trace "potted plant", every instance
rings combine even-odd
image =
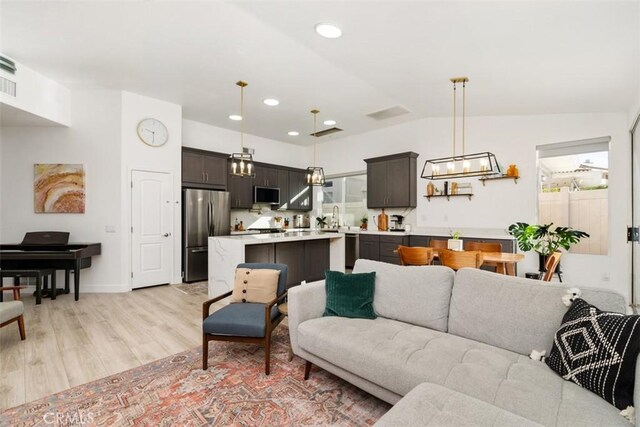
[[[360,220],[361,223],[360,228],[362,230],[367,230],[368,228],[368,215],[366,214],[364,214]]]
[[[451,237],[448,241],[448,249],[452,250],[461,251],[463,250],[463,241],[461,238],[460,240],[461,234],[458,230],[454,232],[450,231],[450,235]]]
[[[539,270],[542,274],[545,270],[546,257],[561,249],[569,250],[571,246],[579,242],[582,238],[586,238],[590,237],[588,233],[574,229],[570,227],[556,227],[552,230],[552,223],[541,225],[518,222],[509,226],[508,230],[510,234],[516,238],[519,248],[525,252],[533,250],[539,255]]]
[[[327,220],[326,216],[319,216],[317,217],[316,218],[316,223],[317,227],[321,229],[326,227],[327,225]]]

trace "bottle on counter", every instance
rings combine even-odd
[[[234,227],[234,231],[239,231],[239,223],[237,217],[235,220]]]

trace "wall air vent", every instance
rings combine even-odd
[[[1,92],[13,97],[16,97],[16,83],[10,80],[0,76],[0,92]]]
[[[336,127],[332,127],[332,128],[327,129],[315,132],[316,133],[311,133],[310,136],[320,137],[339,132],[343,131],[344,130]]]
[[[17,69],[16,68],[15,62],[9,59],[2,55],[0,55],[0,69],[4,70],[14,75]]]
[[[405,108],[401,106],[395,106],[389,108],[368,114],[366,116],[379,121],[384,120],[406,114],[411,112]]]

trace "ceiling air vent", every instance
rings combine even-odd
[[[0,55],[0,69],[4,70],[14,75],[17,69],[16,68],[15,62],[9,59],[4,56]]]
[[[405,108],[401,106],[395,106],[389,108],[368,114],[366,115],[371,118],[379,121],[388,119],[402,115],[410,113],[410,111]]]
[[[324,130],[318,131],[314,133],[311,133],[310,136],[313,136],[320,137],[339,132],[343,131],[344,130],[336,127],[332,127]]]
[[[3,77],[0,77],[0,92],[4,93],[13,97],[16,97],[16,83],[10,80]]]

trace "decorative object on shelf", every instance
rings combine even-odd
[[[316,224],[318,228],[326,228],[327,224],[327,220],[326,216],[318,216],[320,217],[316,217]]]
[[[431,196],[426,195],[423,197],[426,197],[429,202],[431,198],[444,197],[446,197],[448,202],[450,199],[450,197],[468,197],[469,200],[471,200],[471,197],[475,194],[471,193],[466,193],[464,194],[438,194]]]
[[[487,180],[488,181],[499,180],[508,179],[512,179],[516,185],[519,178],[519,176],[518,176],[496,175],[498,176],[487,176],[479,178],[479,179],[483,184],[484,187]]]
[[[447,248],[451,250],[460,251],[464,250],[463,249],[463,241],[461,238],[460,240],[461,234],[459,231],[450,231],[450,235],[451,237],[447,242]]]
[[[168,131],[165,125],[159,120],[152,118],[147,118],[140,121],[137,126],[137,134],[141,141],[150,146],[155,147],[159,147],[165,144],[168,140]]]
[[[465,154],[466,103],[466,83],[470,80],[466,77],[455,77],[450,79],[453,84],[453,132],[452,155],[453,156],[426,160],[421,175],[422,178],[434,180],[439,179],[472,177],[475,176],[483,176],[500,173],[500,167],[496,159],[495,155],[489,152],[482,152],[471,154]],[[456,155],[456,88],[458,83],[462,83],[463,92],[462,99],[462,155]]]
[[[240,114],[241,118],[240,123],[240,152],[231,154],[230,158],[231,160],[230,175],[242,177],[255,177],[255,169],[253,163],[253,158],[251,153],[245,151],[244,144],[244,125],[245,121],[244,110],[244,89],[248,84],[243,81],[239,81],[235,84],[240,87]]]
[[[316,186],[325,186],[325,177],[324,172],[322,167],[316,167],[316,148],[317,132],[316,128],[317,124],[317,115],[320,111],[316,109],[310,111],[313,115],[313,135],[314,139],[313,146],[313,166],[306,168],[306,174],[305,181],[307,185]]]
[[[431,182],[430,181],[427,185],[426,190],[427,196],[433,196],[435,193],[435,187],[433,183]]]
[[[360,224],[360,229],[363,230],[367,230],[368,228],[368,215],[366,214],[364,214],[360,220],[361,226]]]
[[[85,177],[84,166],[81,164],[34,164],[34,213],[85,213]]]
[[[455,195],[458,194],[458,183],[454,181],[454,182],[451,183],[450,193],[451,195]]]
[[[571,246],[577,243],[583,238],[589,238],[590,234],[568,227],[556,227],[552,230],[552,223],[541,225],[518,222],[510,225],[508,229],[509,233],[516,238],[519,248],[525,252],[533,250],[539,255],[539,270],[542,274],[546,271],[545,266],[547,257],[561,249],[569,250]]]
[[[508,177],[516,178],[519,177],[519,171],[516,165],[515,164],[511,164],[507,169],[506,174],[507,178]]]

